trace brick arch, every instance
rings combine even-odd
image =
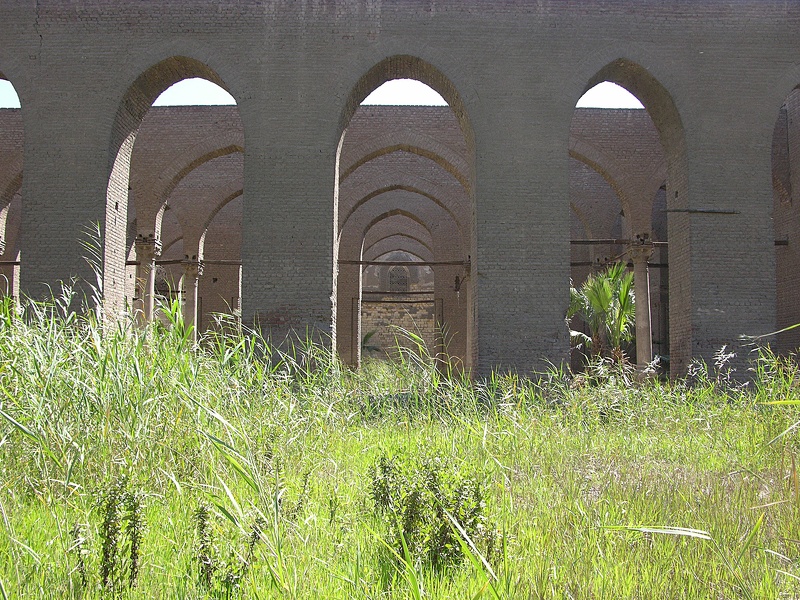
[[[461,231],[469,231],[468,226],[470,216],[468,195],[461,184],[449,173],[434,161],[405,152],[399,151],[395,153],[384,155],[364,164],[341,184],[339,192],[339,224],[340,228],[364,200],[373,196],[381,189],[398,189],[405,188],[417,190],[424,196],[437,198],[459,225]]]
[[[396,248],[398,249],[388,251],[383,253],[379,255],[374,258],[375,261],[379,261],[382,259],[386,259],[393,254],[400,252],[407,254],[411,256],[412,262],[425,262],[422,258],[413,252],[400,248]],[[396,265],[389,267],[389,270],[396,269],[403,269],[408,273],[411,266],[401,265]]]
[[[434,244],[432,233],[420,219],[405,215],[400,213],[393,221],[398,223],[402,222],[402,227],[398,226],[395,230],[390,228],[392,221],[383,221],[379,226],[384,230],[380,234],[380,238],[398,234],[411,235],[432,249]],[[353,231],[344,231],[340,240],[340,256],[342,260],[362,260],[364,249],[369,247],[377,241],[377,239],[366,241],[365,236],[365,223],[352,224]],[[375,215],[370,215],[369,222],[373,219]]]
[[[175,56],[165,59],[150,67],[140,74],[125,92],[116,115],[111,144],[110,170],[116,160],[115,156],[123,146],[131,135],[134,135],[145,115],[159,95],[176,83],[188,78],[203,78],[230,92],[221,77],[208,65],[196,59],[184,56]]]
[[[196,59],[185,56],[171,56],[144,70],[129,86],[121,99],[114,121],[108,155],[108,182],[106,200],[105,221],[103,225],[104,302],[107,314],[118,314],[124,307],[124,286],[114,286],[113,281],[125,281],[126,222],[129,194],[131,157],[137,132],[147,112],[160,94],[174,84],[185,79],[195,77],[204,78],[227,90],[227,86],[219,75],[208,65]],[[146,219],[139,219],[142,224]]]
[[[452,81],[440,70],[432,64],[418,57],[402,54],[387,57],[376,64],[360,77],[351,90],[345,102],[340,116],[338,132],[339,143],[336,155],[334,205],[333,284],[333,298],[338,297],[338,266],[341,238],[338,234],[339,219],[341,152],[346,130],[358,107],[368,94],[387,81],[402,78],[414,79],[426,84],[439,93],[447,102],[458,122],[467,150],[466,154],[468,186],[459,185],[466,192],[466,218],[460,222],[468,236],[465,243],[461,240],[467,253],[477,258],[477,227],[474,220],[475,210],[475,136],[462,98]],[[473,307],[469,311],[468,323],[463,328],[467,333],[468,338],[476,339],[477,311]],[[468,277],[470,289],[477,279],[477,260],[471,263],[473,277]],[[477,343],[468,345],[474,349],[466,359],[465,363],[471,366],[477,347]],[[338,322],[337,310],[334,306],[334,323]],[[395,181],[385,183],[382,187],[399,183]],[[425,189],[425,185],[415,185],[420,189]],[[337,334],[335,326],[333,332],[334,340]],[[360,194],[359,199],[367,194]]]
[[[678,163],[675,167],[686,161],[685,135],[682,120],[670,93],[664,87],[649,71],[634,61],[626,58],[619,58],[602,67],[588,82],[583,91],[585,93],[596,85],[605,81],[614,83],[630,92],[641,102],[650,116],[660,136],[665,155],[669,164]]]
[[[451,209],[435,195],[429,192],[411,186],[403,185],[393,185],[387,187],[375,190],[362,198],[355,204],[350,212],[345,217],[341,229],[343,230],[350,219],[360,208],[374,199],[388,193],[396,191],[405,191],[422,197],[432,202],[446,212],[456,225],[459,231],[459,236],[463,235],[462,228],[458,219],[453,213]]]
[[[800,142],[800,86],[795,86],[783,100],[774,123],[771,143],[771,170],[773,193],[773,206],[772,219],[775,238],[787,244],[775,248],[776,275],[776,329],[781,330],[800,322],[800,308],[797,302],[798,291],[800,287],[800,254],[798,247],[800,240],[800,201],[800,162],[798,156]],[[800,332],[791,329],[777,335],[777,348],[783,352],[790,352],[800,347]]]
[[[168,198],[164,208],[164,214],[174,214],[180,221],[190,245],[196,249],[192,254],[196,255],[197,246],[204,229],[219,209],[221,203],[229,200],[243,189],[242,175],[243,157],[242,153],[231,153],[207,162],[190,171]]]
[[[341,137],[359,105],[370,93],[386,82],[395,79],[413,79],[428,85],[443,97],[448,104],[458,120],[470,154],[474,151],[474,134],[468,118],[466,108],[457,89],[446,75],[432,64],[420,58],[410,55],[395,55],[384,59],[375,65],[359,79],[353,88],[345,103],[339,124],[339,132]]]
[[[375,223],[389,216],[402,214],[420,223],[431,235],[432,247],[437,255],[445,253],[451,258],[467,253],[457,224],[440,204],[428,198],[402,190],[382,194],[361,205],[353,214],[342,229],[341,244],[349,248],[355,243],[359,243],[366,238],[369,231]]]
[[[571,210],[576,216],[583,226],[587,238],[592,238],[592,229],[590,223],[581,209],[571,201],[570,201],[569,205]]]
[[[574,132],[570,135],[569,146],[569,156],[585,164],[602,176],[615,192],[625,212],[631,219],[632,225],[646,231],[652,230],[652,196],[666,178],[666,165],[660,156],[650,156],[645,153],[636,154],[634,161],[624,161],[604,150],[580,134]],[[642,158],[650,160],[645,164],[640,163]]]
[[[19,102],[22,108],[22,99],[16,86],[13,84],[12,77],[8,76],[2,71],[0,71],[0,80],[9,82],[12,86]]]
[[[199,246],[198,261],[203,259],[205,239],[208,230],[214,219],[221,210],[231,202],[243,195],[243,189],[240,189],[225,197],[208,216],[202,226],[199,241]]]
[[[147,190],[141,206],[137,200],[137,215],[141,212],[146,215],[151,215],[155,218],[140,219],[139,234],[160,237],[161,219],[170,194],[191,171],[217,158],[232,154],[244,152],[240,132],[231,132],[221,139],[214,136],[210,136],[194,146],[188,149],[169,164],[157,177],[155,183],[151,189]],[[154,227],[152,231],[147,229],[151,223]]]
[[[362,260],[364,256],[364,249],[375,245],[380,239],[399,234],[415,238],[431,248],[435,247],[433,235],[421,220],[408,212],[395,210],[388,214],[369,216],[370,225],[363,237],[356,235],[346,235],[341,243],[340,249],[342,260]],[[360,354],[358,348],[361,322],[359,309],[353,307],[353,298],[361,298],[361,267],[344,264],[338,266],[342,271],[340,284],[336,289],[336,316],[337,324],[343,326],[336,340],[337,350],[347,363],[358,364]]]
[[[162,253],[165,254],[176,244],[183,241],[184,237],[181,235],[172,239],[168,242],[164,244],[162,249]]]
[[[20,202],[21,198],[19,194],[23,184],[24,126],[20,110],[19,119],[19,130],[15,129],[7,139],[12,143],[0,150],[0,163],[3,167],[0,171],[0,241],[3,245],[0,249],[0,255],[6,260],[19,260],[20,252],[19,225]],[[0,293],[19,297],[19,281],[20,267],[13,265],[0,265]],[[19,99],[19,94],[11,79],[0,71],[0,79],[10,82]],[[12,218],[11,228],[9,231],[9,214]]]
[[[413,132],[390,132],[378,137],[366,141],[360,149],[363,154],[349,165],[343,166],[340,176],[340,183],[344,182],[354,171],[369,161],[385,155],[400,151],[411,153],[432,160],[453,176],[464,188],[469,193],[471,189],[471,184],[466,174],[467,166],[462,155],[432,137]]]
[[[21,168],[21,157],[16,163],[9,166],[7,171],[8,176],[4,181],[0,181],[0,205],[0,209],[7,207],[17,193],[21,190],[23,179],[23,172]]]
[[[630,59],[621,57],[602,66],[586,83],[583,93],[604,81],[612,82],[626,89],[640,101],[649,115],[658,133],[666,164],[667,204],[672,211],[684,211],[689,208],[690,187],[685,132],[681,116],[671,94],[657,78],[641,65]],[[688,212],[672,212],[668,215],[670,234],[670,326],[671,372],[673,376],[684,374],[692,357],[693,332],[692,291],[690,244],[691,229]]]
[[[372,219],[365,231],[363,238],[362,253],[363,257],[363,248],[371,247],[380,239],[386,237],[391,233],[413,235],[413,230],[409,229],[411,223],[416,222],[431,235],[431,242],[429,246],[432,250],[433,260],[456,260],[462,257],[462,249],[449,243],[441,236],[430,230],[425,223],[403,211],[391,210]]]
[[[583,163],[588,166],[603,177],[603,178],[615,192],[626,214],[630,214],[630,208],[631,201],[627,196],[625,191],[619,183],[615,173],[612,173],[614,160],[604,155],[601,150],[584,142],[580,142],[573,146],[571,141],[569,156]]]
[[[7,109],[8,115],[4,115],[3,145],[0,149],[0,208],[7,205],[19,190],[22,182],[24,147],[24,125],[20,109]],[[0,71],[0,80],[11,82]]]
[[[652,216],[654,241],[667,241],[666,221],[668,213],[666,213],[666,181],[664,179],[653,194]]]
[[[366,236],[373,227],[380,222],[396,216],[402,216],[415,222],[421,226],[432,235],[429,225],[414,213],[401,209],[392,209],[374,217],[363,227],[362,239],[366,238]]]
[[[798,88],[788,94],[779,110],[773,129],[771,155],[772,179],[775,203],[776,207],[783,203],[788,203],[792,201],[793,189],[790,159],[791,157],[792,133],[790,124],[792,120],[789,115],[790,111],[794,112],[795,107],[791,105],[792,96]]]
[[[163,238],[162,255],[165,255],[170,247],[178,240],[183,240],[185,236],[184,225],[175,213],[171,209],[168,214],[170,214],[170,217],[165,217],[164,222],[166,226],[162,232]]]
[[[18,257],[21,249],[20,244],[20,221],[22,206],[22,198],[21,194],[15,194],[10,203],[0,211],[0,219],[2,222],[2,238],[5,242],[5,252],[1,253],[7,258]]]
[[[434,240],[432,234],[423,223],[404,214],[395,214],[393,215],[387,215],[382,219],[378,219],[369,229],[364,236],[362,244],[358,248],[358,255],[363,256],[363,249],[370,247],[375,244],[378,240],[393,235],[400,234],[420,240],[426,247],[434,248]],[[435,257],[435,250],[431,250],[434,257]]]
[[[767,111],[773,115],[779,110],[789,96],[795,91],[800,89],[800,65],[796,64],[790,69],[786,70],[774,85],[765,90],[769,94],[768,98]]]
[[[21,190],[23,173],[20,169],[13,178],[8,181],[4,189],[0,190],[0,240],[4,245],[8,242],[7,222],[11,204],[14,199]],[[7,246],[5,250],[11,250]],[[0,254],[4,254],[4,251],[0,251]]]
[[[408,233],[396,233],[382,237],[363,249],[364,260],[376,260],[375,253],[382,253],[391,251],[402,247],[406,251],[411,251],[410,248],[414,248],[415,255],[420,256],[421,260],[432,261],[434,256],[433,251],[429,245],[416,237]]]

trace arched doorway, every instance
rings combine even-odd
[[[393,251],[417,258],[392,265],[412,269],[428,267],[433,271],[433,305],[439,307],[435,317],[439,340],[431,353],[461,368],[471,369],[477,352],[475,311],[473,302],[475,265],[471,258],[475,250],[473,136],[459,95],[444,75],[431,65],[412,56],[396,56],[382,61],[361,78],[351,93],[340,123],[342,132],[337,157],[337,175],[335,199],[334,258],[335,335],[339,354],[349,364],[359,364],[363,335],[361,324],[364,269],[380,266]],[[449,106],[361,106],[361,102],[382,84],[397,79],[415,79],[436,91]],[[420,245],[427,245],[431,260],[420,260]],[[381,254],[371,253],[371,244],[381,244]]]
[[[664,349],[668,350],[669,370],[674,376],[685,372],[692,355],[691,286],[688,255],[689,251],[688,202],[688,179],[683,125],[673,101],[666,89],[643,67],[627,59],[617,59],[599,70],[587,83],[584,94],[604,81],[619,86],[635,97],[644,109],[629,108],[615,113],[606,108],[576,109],[571,129],[570,154],[599,172],[617,193],[627,227],[624,238],[611,250],[611,254],[632,262],[637,281],[637,362],[643,364],[653,357],[653,323],[659,332],[669,332],[669,344],[661,341],[658,348],[664,361]],[[669,229],[670,259],[669,280],[680,281],[680,286],[669,285],[669,307],[661,301],[667,261],[665,232]],[[655,319],[652,314],[653,297],[657,298]]]
[[[176,265],[180,268],[185,321],[193,326],[196,322],[199,279],[203,273],[201,242],[203,227],[222,199],[242,188],[243,132],[238,110],[220,77],[206,65],[188,57],[173,57],[155,65],[142,74],[128,90],[117,114],[112,146],[116,154],[109,181],[108,207],[126,205],[129,234],[126,243],[128,262],[136,266],[135,275],[129,271],[125,281],[137,281],[135,289],[128,283],[126,293],[133,294],[132,305],[141,322],[153,320],[156,297],[157,262],[175,271]],[[180,260],[161,257],[164,246],[163,231],[164,215],[168,210],[177,219],[183,255]],[[112,265],[112,274],[116,264],[116,245],[107,240],[105,265]],[[198,97],[197,83],[204,84],[203,90],[213,97]],[[116,296],[111,296],[109,305],[116,306]],[[168,99],[177,93],[182,93],[182,99]],[[218,102],[226,102],[232,106],[219,106]],[[129,191],[133,201],[128,203]]]
[[[20,260],[21,256],[19,239],[22,204],[22,197],[24,134],[20,100],[13,85],[0,72],[0,166],[0,233],[0,295],[8,295],[18,298],[19,290]]]
[[[776,314],[778,330],[800,323],[800,303],[796,300],[800,294],[800,204],[798,197],[800,190],[800,87],[796,87],[788,95],[778,112],[772,138],[773,221],[775,231],[776,249]],[[800,327],[778,334],[777,346],[780,351],[789,352],[800,348]]]

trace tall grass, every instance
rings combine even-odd
[[[752,384],[744,387],[725,375],[725,365],[696,366],[692,382],[636,384],[622,368],[602,366],[580,379],[556,369],[532,378],[500,373],[474,383],[450,373],[419,351],[393,363],[371,363],[358,372],[341,366],[327,347],[305,341],[275,349],[258,333],[225,319],[194,347],[176,305],[163,308],[168,326],[154,325],[143,332],[127,320],[103,327],[96,312],[75,312],[68,291],[50,303],[29,303],[21,314],[8,298],[0,306],[0,596],[54,598],[151,597],[356,598],[777,598],[800,594],[800,493],[797,434],[790,429],[798,417],[797,362],[762,351],[753,363]],[[394,458],[407,484],[389,504],[398,511],[389,519],[373,502],[374,472],[382,456]],[[392,523],[418,523],[435,532],[449,557],[462,552],[464,559],[437,566],[423,537],[409,538]],[[459,505],[459,489],[470,490],[482,508],[473,531],[447,507]],[[479,540],[484,522],[501,533],[491,554]],[[449,505],[437,504],[436,481],[448,482]],[[441,522],[412,518],[411,510],[430,510]],[[433,489],[423,504],[408,499]]]

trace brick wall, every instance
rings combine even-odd
[[[365,0],[295,3],[245,1],[229,5],[205,0],[187,3],[46,0],[30,3],[0,2],[1,72],[13,82],[21,99],[26,136],[20,247],[24,250],[21,289],[36,294],[73,274],[89,276],[75,233],[93,221],[101,222],[107,234],[108,293],[118,305],[126,285],[128,163],[136,158],[120,152],[141,129],[148,104],[169,84],[186,76],[201,75],[228,87],[236,99],[245,143],[243,164],[242,287],[244,316],[281,335],[292,329],[328,332],[332,321],[336,148],[361,98],[388,77],[416,76],[440,91],[452,104],[467,159],[433,162],[450,174],[459,173],[468,196],[464,246],[470,258],[466,350],[480,373],[495,367],[525,372],[566,356],[569,347],[562,321],[570,269],[569,228],[570,129],[576,99],[595,82],[612,79],[634,91],[647,107],[664,152],[670,250],[670,324],[673,367],[679,373],[693,356],[707,357],[742,333],[763,333],[776,328],[776,264],[773,223],[772,136],[780,105],[798,82],[800,5],[773,0],[644,2],[632,7],[629,2],[440,1],[377,3]]]

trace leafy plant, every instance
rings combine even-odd
[[[118,557],[119,553],[119,539],[121,531],[120,518],[121,499],[123,491],[123,484],[119,481],[114,481],[105,492],[103,503],[101,508],[103,520],[100,529],[101,545],[101,560],[100,573],[102,586],[107,589],[116,589],[118,573],[120,569]]]
[[[76,556],[76,570],[80,578],[81,587],[85,588],[88,582],[86,564],[86,555],[88,554],[87,543],[87,529],[85,524],[79,522],[74,525],[71,531],[73,542],[70,548],[70,552],[74,552]]]
[[[590,328],[590,335],[570,329],[571,339],[579,345],[584,343],[594,356],[602,356],[609,354],[617,362],[623,362],[624,356],[621,344],[632,339],[634,331],[635,313],[635,302],[633,284],[633,273],[628,271],[622,262],[611,264],[606,270],[590,275],[579,288],[570,287],[570,304],[567,314],[567,321],[578,315]]]
[[[229,550],[226,554],[215,545],[213,514],[208,505],[201,503],[194,513],[197,541],[196,555],[199,571],[199,583],[214,597],[230,598],[241,592],[241,583],[254,561],[256,546],[262,538],[262,532],[265,522],[261,514],[254,519],[246,537],[244,552],[240,553]]]
[[[377,353],[381,351],[380,346],[376,345],[370,343],[371,338],[377,333],[377,330],[373,330],[368,332],[363,336],[361,344],[361,349],[362,353]]]

